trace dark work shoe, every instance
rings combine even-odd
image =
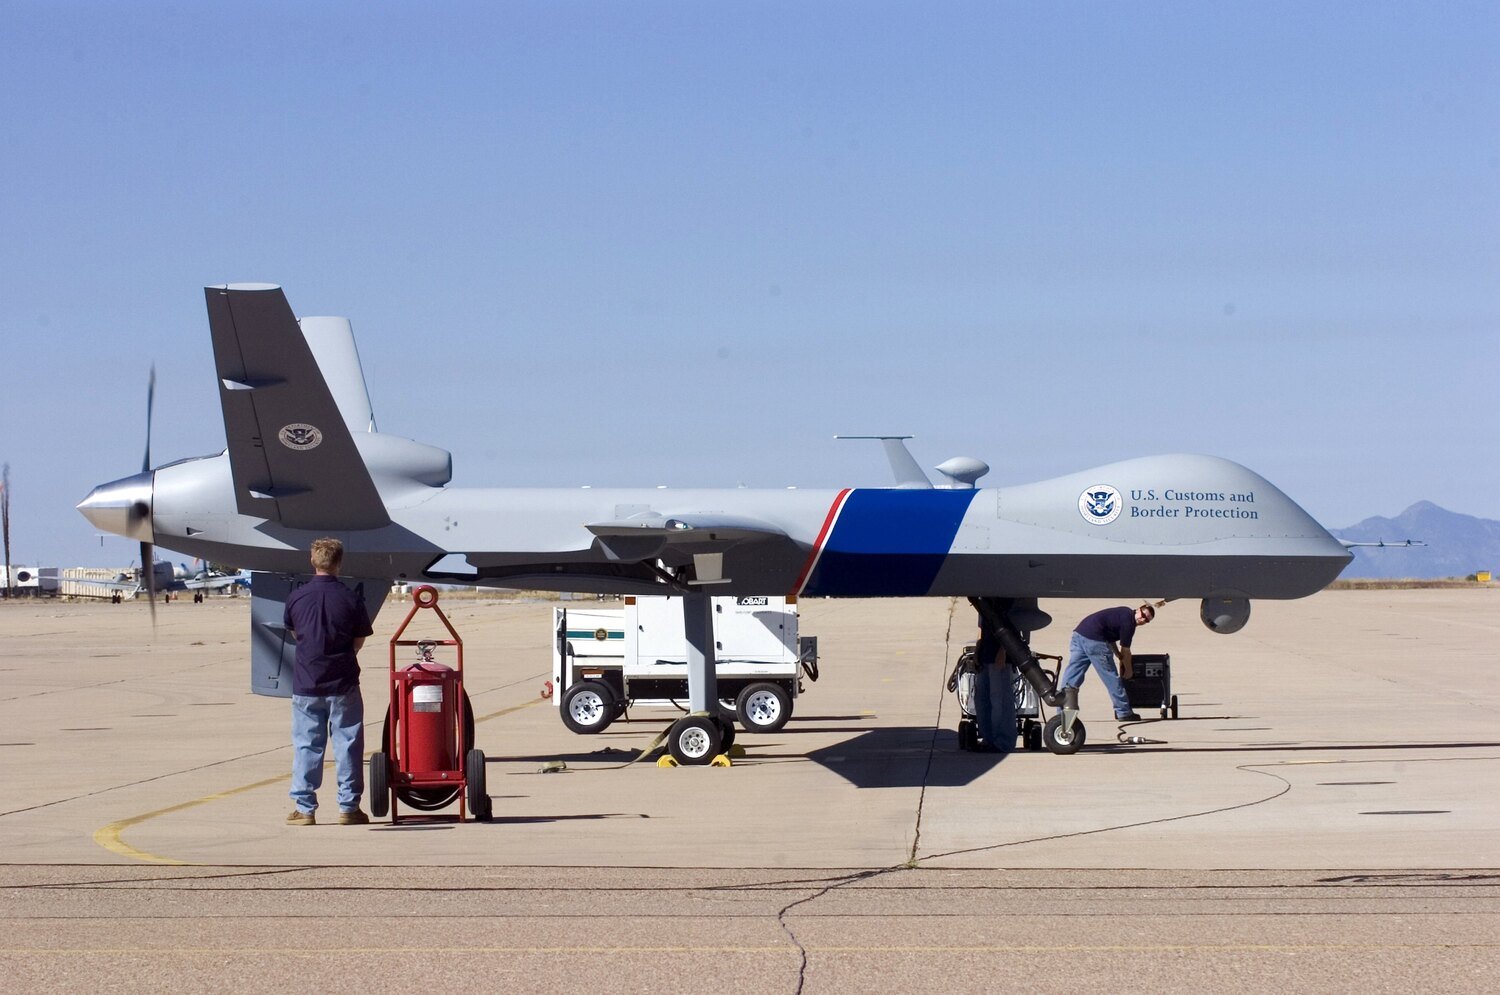
[[[1141,720],[1141,716],[1136,711],[1132,711],[1126,714],[1116,716],[1117,721],[1137,721]]]
[[[338,821],[340,825],[368,825],[370,821],[369,817],[361,810],[357,809],[348,811],[341,811]]]
[[[294,809],[287,817],[285,821],[287,825],[296,826],[311,826],[316,824],[315,814],[311,812],[304,812],[299,809]]]

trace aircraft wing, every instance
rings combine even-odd
[[[642,561],[657,558],[670,546],[688,554],[720,550],[745,542],[787,539],[787,532],[777,527],[751,518],[718,514],[685,514],[672,516],[651,515],[588,524],[584,527],[598,538],[607,555],[616,560]]]
[[[131,580],[116,580],[80,579],[75,583],[121,592],[132,598],[145,589],[139,581]]]
[[[201,590],[214,591],[227,589],[234,586],[239,582],[237,577],[230,575],[224,576],[200,577],[189,578],[179,582],[180,589],[197,591]]]
[[[390,523],[389,515],[325,379],[280,287],[258,284],[233,284],[205,289],[237,508],[241,514],[277,521],[291,528],[341,530],[378,528]]]

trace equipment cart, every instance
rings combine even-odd
[[[577,734],[598,734],[633,706],[681,706],[688,698],[686,642],[681,598],[673,596],[626,596],[621,609],[555,607],[552,690],[563,724]],[[799,617],[795,597],[712,597],[717,683],[722,705],[747,732],[774,732],[785,725],[803,688],[802,675],[815,682],[818,678],[817,637],[798,635]]]
[[[1178,705],[1177,696],[1171,692],[1170,654],[1137,654],[1132,657],[1132,677],[1123,679],[1132,709],[1159,709],[1161,718],[1178,718]]]
[[[961,713],[958,729],[959,746],[966,751],[977,751],[984,745],[979,738],[974,697],[974,687],[977,668],[976,645],[967,643],[948,681],[948,691],[955,693]],[[1029,750],[1040,750],[1043,745],[1043,727],[1041,719],[1041,703],[1034,688],[1026,681],[1018,676],[1014,679],[1015,709],[1018,737],[1023,748]],[[1040,658],[1056,660],[1060,658],[1042,654],[1033,654]],[[1055,672],[1047,671],[1055,683]]]

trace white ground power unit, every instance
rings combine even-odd
[[[598,733],[634,706],[688,707],[687,654],[681,598],[671,597],[626,597],[621,609],[562,607],[554,608],[553,675],[554,701],[567,728],[579,734]],[[770,732],[781,728],[791,716],[794,702],[803,690],[802,677],[817,680],[817,638],[799,635],[796,600],[779,597],[716,597],[712,599],[718,688],[722,705],[747,732]]]

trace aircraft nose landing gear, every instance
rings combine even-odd
[[[1048,720],[1043,730],[1043,743],[1051,753],[1061,755],[1069,755],[1078,752],[1084,744],[1086,736],[1084,724],[1078,719],[1078,688],[1062,688],[1062,702],[1058,713]]]
[[[969,598],[970,602],[995,633],[1011,662],[1021,677],[1032,686],[1041,702],[1059,709],[1058,713],[1048,720],[1042,731],[1042,743],[1053,754],[1068,755],[1078,752],[1085,743],[1085,726],[1078,717],[1078,688],[1056,688],[1053,680],[1041,666],[1010,617],[1011,600],[995,598]]]
[[[735,730],[732,722],[721,713],[717,688],[715,647],[712,622],[712,608],[709,596],[701,590],[690,590],[683,596],[684,628],[688,651],[687,655],[690,714],[674,722],[666,734],[666,743],[669,754],[680,765],[707,766],[726,753],[735,740]]]

